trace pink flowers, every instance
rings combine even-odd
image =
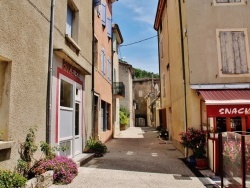
[[[202,130],[197,130],[193,128],[188,128],[186,132],[182,132],[178,135],[180,135],[180,142],[183,146],[192,150],[195,157],[200,158],[204,157],[205,151],[206,136],[206,132]]]
[[[43,173],[43,171],[53,170],[54,172],[54,177],[53,175],[54,183],[59,184],[69,184],[75,177],[78,173],[78,169],[76,163],[72,161],[73,160],[66,157],[60,156],[56,156],[55,158],[51,159],[45,159],[41,160],[37,166],[33,171],[37,172],[37,174],[42,173]]]

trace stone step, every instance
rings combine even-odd
[[[78,167],[82,166],[87,163],[94,158],[94,153],[82,153],[78,155],[73,158],[73,160],[77,165]]]

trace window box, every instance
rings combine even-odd
[[[0,141],[0,150],[9,149],[14,145],[14,141]]]

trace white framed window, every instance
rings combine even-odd
[[[220,76],[242,76],[246,75],[249,76],[249,66],[250,68],[249,59],[249,47],[248,42],[247,29],[216,29],[217,39],[218,57]]]
[[[245,4],[245,0],[213,0],[213,4],[216,6],[221,6],[236,5],[241,5]]]

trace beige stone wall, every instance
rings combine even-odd
[[[162,41],[162,46],[160,43],[160,48],[162,48],[163,55],[161,55],[160,62],[161,88],[161,107],[166,108],[167,122],[168,130],[169,128],[170,138],[176,147],[180,149],[184,152],[183,148],[179,145],[179,133],[185,130],[186,123],[185,116],[185,102],[184,85],[183,74],[181,46],[180,32],[179,15],[179,7],[178,0],[168,1],[167,5],[164,9],[162,17],[162,30],[159,36],[159,41]],[[186,75],[186,81],[187,125],[189,127],[193,127],[200,128],[200,122],[199,99],[193,90],[190,89],[189,82],[189,74],[188,70],[189,66],[189,58],[186,47],[188,43],[188,38],[184,35],[184,55]],[[185,4],[181,0],[182,4],[183,28],[185,28],[186,22]]]
[[[8,110],[8,123],[7,139],[15,141],[15,143],[11,150],[10,160],[0,161],[0,168],[8,168],[12,169],[16,164],[16,162],[19,157],[18,151],[19,143],[24,141],[26,135],[30,127],[37,126],[36,141],[39,145],[40,141],[45,140],[46,130],[46,105],[47,77],[49,38],[50,0],[39,1],[41,0],[21,1],[10,0],[8,1],[0,1],[0,6],[2,14],[0,18],[1,25],[0,32],[1,32],[0,39],[1,43],[0,50],[0,56],[10,60],[7,72],[10,76],[9,102],[6,106]],[[67,0],[56,1],[55,10],[54,47],[63,49],[76,60],[76,62],[86,70],[91,73],[92,51],[92,38],[91,17],[92,1],[86,1],[76,0],[74,1],[80,11],[77,16],[79,26],[77,32],[77,37],[74,39],[81,49],[79,55],[74,54],[65,43],[66,20]],[[86,98],[85,108],[90,110],[85,111],[86,121],[84,122],[86,126],[91,126],[91,107],[90,109],[91,102],[91,76],[86,76],[86,86],[88,89],[85,96]],[[2,70],[3,63],[0,61]],[[36,156],[40,156],[39,151]]]
[[[249,81],[250,74],[244,76],[240,75],[236,76],[220,76],[218,57],[217,42],[216,29],[232,29],[247,28],[247,43],[250,44],[249,36],[250,34],[250,24],[249,20],[250,14],[250,9],[249,4],[245,3],[241,5],[232,5],[232,3],[227,3],[231,5],[219,6],[214,6],[213,1],[211,0],[196,0],[191,1],[187,1],[185,2],[187,13],[187,24],[186,24],[188,43],[188,47],[190,75],[190,84],[200,84],[223,83],[248,83]],[[249,54],[249,50],[247,53]]]

